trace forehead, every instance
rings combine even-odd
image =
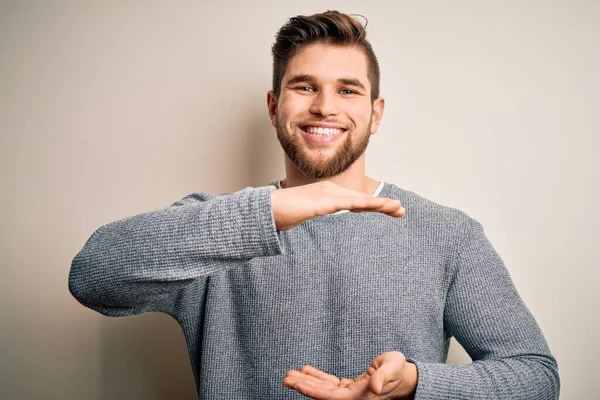
[[[324,44],[325,43],[314,43],[304,47],[297,53],[292,58],[288,64],[283,80],[284,82],[291,77],[295,75],[313,75],[317,80],[328,81],[336,81],[340,78],[354,78],[360,80],[365,86],[369,86],[368,75],[368,65],[367,58],[362,49],[356,46]]]

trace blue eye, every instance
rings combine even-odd
[[[296,87],[297,90],[309,92],[307,91],[313,91],[313,88],[309,86],[299,86],[301,87]]]
[[[355,94],[356,94],[356,92],[352,90],[347,89],[343,89],[339,91],[341,92],[341,93],[346,95]]]

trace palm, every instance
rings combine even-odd
[[[342,400],[375,399],[379,398],[370,391],[368,386],[369,380],[369,375],[363,374],[353,379],[340,379],[334,376],[321,371],[315,368],[306,366],[299,371],[289,371],[284,381],[285,385],[313,399],[322,400],[328,399],[333,400]]]
[[[373,360],[367,371],[354,379],[341,379],[311,366],[303,366],[300,371],[289,370],[282,384],[287,387],[316,400],[386,400],[394,398],[412,398],[416,389],[417,381],[417,371],[413,363],[408,367],[404,355],[399,352],[387,352],[380,355]]]
[[[316,399],[328,399],[335,400],[342,399],[346,400],[357,399],[363,399],[372,398],[368,395],[372,395],[368,388],[368,378],[364,379],[353,380],[345,386],[339,386],[332,383],[328,382],[320,386],[307,387],[304,394]]]

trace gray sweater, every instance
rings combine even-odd
[[[400,351],[419,368],[416,399],[557,399],[560,387],[557,365],[535,320],[517,292],[507,270],[483,232],[481,225],[463,212],[437,204],[386,182],[378,195],[400,200],[408,213],[398,220],[379,213],[339,213],[310,219],[292,230],[277,232],[270,207],[274,184],[223,195],[193,194],[167,208],[115,221],[99,228],[73,260],[69,281],[70,292],[84,305],[108,316],[127,316],[153,311],[166,312],[178,321],[184,332],[200,399],[299,399],[305,397],[281,385],[286,371],[309,364],[340,377],[353,377],[365,371],[373,358],[386,351]],[[456,337],[474,361],[467,365],[445,365],[451,336]]]

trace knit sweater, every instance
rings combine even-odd
[[[386,182],[377,196],[400,200],[407,211],[403,219],[372,212],[345,212],[313,218],[288,231],[276,231],[270,199],[274,184],[216,196],[204,193],[190,195],[169,207],[116,221],[98,228],[73,260],[69,280],[70,291],[82,304],[108,316],[125,316],[154,311],[167,313],[176,319],[184,332],[200,399],[300,399],[305,397],[281,384],[287,371],[307,364],[340,377],[353,377],[363,373],[376,356],[386,351],[399,351],[418,367],[418,383],[415,399],[558,399],[560,384],[557,365],[536,322],[516,290],[505,265],[484,234],[481,224],[461,211],[438,204]],[[456,338],[474,361],[466,365],[445,365],[451,336]]]

